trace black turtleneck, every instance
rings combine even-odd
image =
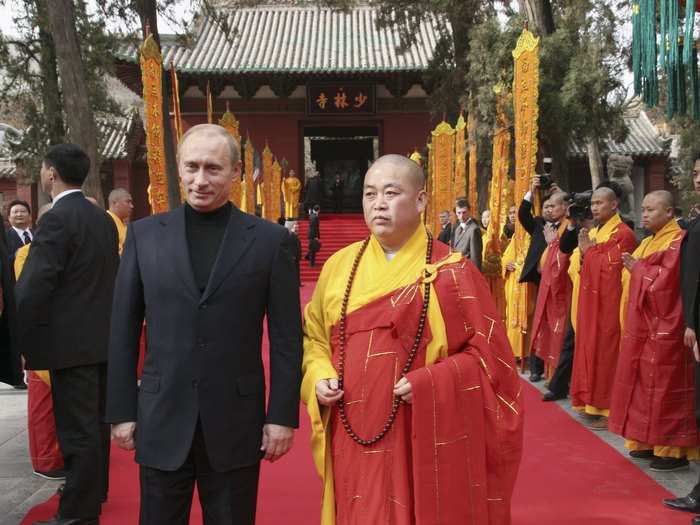
[[[189,204],[185,204],[185,212],[186,234],[192,268],[194,275],[195,281],[201,292],[204,292],[219,251],[222,240],[231,215],[231,205],[228,201],[225,205],[211,212],[200,212],[192,208]]]

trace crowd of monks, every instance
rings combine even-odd
[[[687,468],[689,460],[698,459],[700,440],[696,418],[696,366],[699,359],[697,338],[700,219],[688,223],[676,216],[673,195],[667,191],[652,191],[643,198],[638,234],[620,215],[621,189],[606,182],[592,192],[588,208],[569,214],[572,197],[555,186],[544,192],[539,186],[539,178],[534,176],[533,187],[519,207],[517,218],[530,235],[530,243],[525,260],[519,260],[505,230],[502,239],[507,246],[502,257],[502,273],[505,302],[501,312],[514,355],[533,383],[547,379],[544,402],[569,398],[573,409],[579,413],[583,423],[593,430],[608,430],[623,437],[631,458],[649,461],[649,469],[663,472]],[[669,507],[700,513],[700,491],[696,488],[688,497],[664,501]],[[542,200],[542,216],[534,216],[532,201],[538,192]],[[694,169],[695,188],[700,197],[700,159]],[[528,300],[525,323],[519,305],[524,293]]]

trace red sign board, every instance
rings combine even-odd
[[[376,111],[376,98],[375,85],[371,83],[352,83],[313,83],[307,84],[307,90],[306,107],[308,116],[359,116],[374,115]]]

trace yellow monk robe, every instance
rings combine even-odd
[[[626,439],[625,447],[630,450],[652,450],[656,457],[700,459],[700,449],[696,446],[667,446],[671,443],[694,445],[698,443],[698,433],[694,415],[695,399],[693,358],[683,344],[683,318],[678,285],[680,260],[679,247],[683,233],[677,222],[672,219],[655,234],[644,239],[632,255],[638,262],[633,271],[642,273],[637,276],[635,292],[647,291],[635,294],[636,306],[630,315],[629,303],[632,274],[625,268],[622,275],[623,289],[620,312],[623,336],[613,398],[609,430],[628,438],[634,435],[655,436],[667,445],[657,445]],[[663,327],[664,334],[660,337],[655,333],[647,334],[657,326],[643,326],[643,330],[624,331],[628,315],[644,318],[649,325],[656,323]]]
[[[570,390],[573,409],[590,415],[609,416],[610,400],[619,349],[621,330],[619,318],[619,311],[622,292],[622,252],[632,253],[636,246],[636,240],[632,231],[621,219],[619,215],[615,215],[602,226],[590,230],[588,237],[596,242],[584,256],[583,267],[580,266],[580,254],[572,258],[571,265],[581,267],[577,292],[575,352]],[[578,264],[572,259],[579,259]]]
[[[121,219],[115,214],[107,209],[107,212],[113,220],[116,226],[118,235],[118,251],[120,256],[121,256],[126,238],[127,232],[127,227]]]
[[[535,306],[536,290],[532,283],[523,284],[519,282],[523,264],[523,260],[517,260],[515,248],[515,243],[512,239],[502,256],[501,261],[505,295],[505,310],[507,335],[515,357],[522,358],[525,350],[529,347],[529,329]],[[520,318],[518,304],[519,294],[528,289],[528,303],[527,310],[528,324],[524,326]],[[515,264],[517,270],[510,272],[505,268],[511,262]]]
[[[519,461],[522,433],[520,385],[502,325],[498,320],[484,280],[472,264],[434,242],[433,263],[425,267],[426,231],[422,225],[390,262],[376,239],[372,237],[357,269],[347,309],[347,341],[344,391],[348,416],[358,433],[366,439],[382,428],[366,424],[365,412],[379,411],[381,420],[388,415],[388,399],[406,356],[399,348],[411,349],[416,327],[407,328],[403,323],[416,324],[422,306],[423,272],[428,270],[431,293],[419,365],[406,376],[413,386],[413,405],[401,405],[394,426],[382,440],[367,449],[351,441],[338,421],[338,410],[321,406],[316,399],[315,384],[322,379],[337,378],[337,331],[341,307],[350,272],[361,243],[355,243],[334,254],[324,266],[312,298],[305,311],[302,399],[311,418],[313,459],[323,482],[321,525],[364,523],[375,525],[462,523],[501,525],[510,524],[510,496]],[[416,424],[416,416],[429,404],[431,416],[444,410],[454,429],[468,420],[470,440],[465,448],[466,430],[456,439],[424,446],[416,435],[440,431],[440,416],[430,423]],[[470,378],[469,388],[459,387],[463,397],[445,393],[436,409],[432,396],[423,394],[432,377],[440,385],[447,383],[440,374],[455,370]],[[468,395],[480,396],[467,399],[465,413],[445,399],[466,399]],[[445,467],[445,458],[433,466],[434,457],[458,450]],[[371,381],[358,385],[357,379],[363,371]],[[438,497],[446,491],[460,491],[457,497]],[[334,459],[347,470],[334,473]],[[363,402],[366,388],[375,403]],[[468,457],[477,467],[460,467]],[[393,461],[381,461],[381,454],[391,453]],[[374,499],[382,504],[369,508],[367,501]],[[402,454],[412,449],[413,462]],[[429,468],[422,468],[425,455],[429,457]],[[337,450],[347,450],[347,456],[337,455]],[[471,457],[475,450],[481,454],[478,460]],[[401,308],[409,308],[410,314],[402,315]],[[363,312],[372,312],[372,316],[362,318]],[[454,419],[455,413],[461,413],[466,417]],[[443,293],[446,288],[455,296]],[[365,365],[372,357],[372,366]]]

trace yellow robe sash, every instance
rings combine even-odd
[[[120,256],[121,256],[126,238],[127,232],[127,228],[123,221],[115,214],[107,209],[107,212],[113,220],[117,229],[118,237],[118,251]]]
[[[323,483],[321,525],[335,525],[335,508],[332,464],[329,427],[330,410],[318,404],[315,392],[315,385],[319,380],[338,377],[332,363],[331,329],[339,320],[343,297],[353,262],[363,242],[357,242],[335,253],[324,265],[313,295],[304,312],[304,353],[302,365],[302,377],[301,398],[306,405],[311,422],[311,443],[313,459]],[[426,228],[420,225],[407,243],[389,260],[376,238],[372,236],[356,272],[347,310],[350,313],[395,290],[414,283],[428,270],[431,275],[435,276],[439,267],[459,261],[463,256],[455,252],[439,262],[425,266],[425,256],[427,247]],[[428,319],[432,337],[426,351],[426,364],[433,364],[438,358],[446,356],[448,347],[445,327],[436,293],[431,284],[431,298],[428,311]]]

